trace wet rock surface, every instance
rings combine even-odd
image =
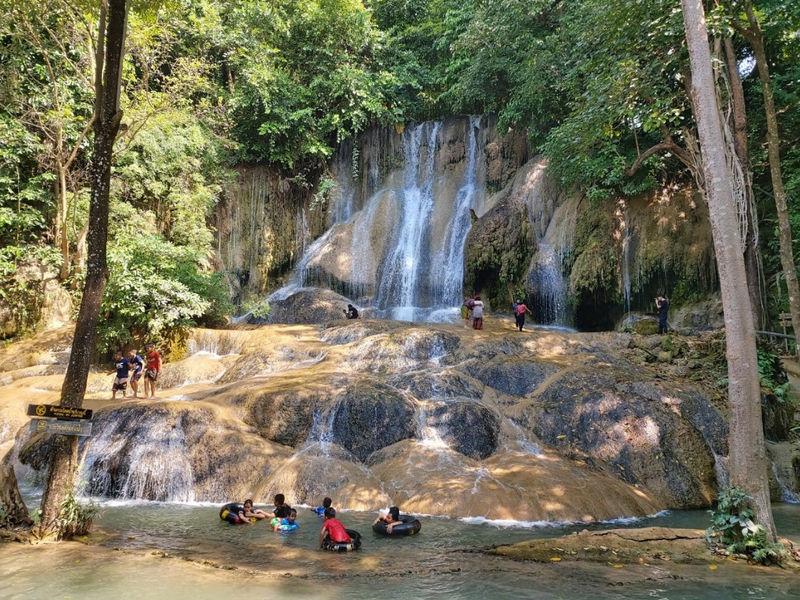
[[[500,356],[492,359],[486,363],[474,365],[470,370],[470,374],[483,383],[504,393],[516,396],[525,396],[531,393],[549,376],[559,371],[555,366],[532,361],[529,357],[510,356]]]
[[[361,461],[365,460],[374,452],[401,440],[414,437],[416,430],[413,404],[394,389],[386,385],[362,381],[348,387],[336,401],[331,423],[332,440],[348,450]]]
[[[624,480],[650,489],[669,506],[692,507],[706,506],[713,497],[716,486],[713,449],[698,429],[680,415],[681,398],[670,391],[656,386],[642,387],[641,383],[614,380],[612,375],[594,371],[581,371],[567,374],[544,391],[527,414],[529,426],[541,440],[565,451],[575,451],[608,466]],[[721,446],[721,441],[706,430],[710,443]],[[713,414],[711,405],[702,407],[709,414]],[[722,427],[722,418],[716,417],[718,427]]]
[[[428,415],[427,424],[437,429],[446,443],[453,449],[466,456],[477,460],[487,458],[497,450],[500,428],[500,418],[492,411],[476,402],[461,401],[441,404]]]
[[[662,509],[706,506],[716,491],[715,456],[723,464],[727,449],[725,416],[701,385],[692,387],[656,362],[644,366],[632,360],[640,350],[663,351],[665,343],[678,358],[693,352],[680,338],[656,340],[629,334],[577,334],[536,331],[519,335],[495,320],[484,333],[449,325],[420,326],[382,321],[361,320],[324,326],[280,325],[225,331],[202,330],[193,333],[190,357],[167,365],[158,400],[109,402],[108,377],[97,375],[98,390],[87,394],[86,405],[96,410],[94,435],[81,443],[88,493],[127,498],[180,501],[269,496],[282,491],[293,502],[315,503],[321,495],[335,494],[340,507],[373,510],[394,502],[423,513],[533,520],[593,520],[652,514]],[[29,343],[25,360],[9,362],[8,385],[0,393],[0,415],[7,440],[26,422],[23,397],[34,393],[42,401],[56,401],[62,372],[62,351]],[[42,437],[19,435],[15,446],[21,461],[37,470],[46,466],[49,443]]]

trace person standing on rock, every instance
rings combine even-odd
[[[481,299],[480,295],[476,295],[473,302],[472,309],[472,321],[474,330],[483,330],[483,319],[484,305]]]
[[[472,318],[472,309],[474,305],[474,299],[468,296],[461,308],[461,316],[465,323],[465,327],[469,328],[469,324]]]
[[[347,309],[343,309],[344,315],[345,313],[346,318],[350,320],[359,318],[359,314],[357,308],[351,304],[347,304]]]
[[[126,398],[126,392],[130,369],[131,367],[129,362],[124,356],[122,352],[118,351],[114,353],[115,377],[112,387],[112,400],[116,400],[116,395],[118,391],[122,391],[122,398]]]
[[[516,327],[521,333],[524,327],[526,314],[532,314],[528,307],[527,307],[522,299],[521,299],[516,302],[514,307]]]
[[[133,370],[130,379],[130,383],[134,398],[138,398],[138,383],[143,373],[145,364],[143,358],[139,355],[134,350],[130,350],[128,354],[128,361]]]
[[[158,378],[162,367],[162,360],[161,356],[152,343],[145,344],[145,355],[147,367],[145,373],[145,383],[144,394],[145,398],[155,398]]]
[[[669,308],[670,304],[668,299],[662,295],[658,295],[655,300],[656,307],[658,312],[658,331],[659,335],[667,334],[668,329],[668,325],[667,321]]]

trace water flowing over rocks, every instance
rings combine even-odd
[[[85,404],[96,411],[93,436],[81,443],[83,493],[131,499],[219,502],[248,496],[263,501],[281,491],[290,503],[316,503],[322,495],[332,495],[339,507],[371,510],[400,502],[408,511],[499,519],[589,521],[651,514],[663,509],[706,506],[715,495],[718,462],[724,462],[727,429],[723,412],[702,388],[667,380],[663,373],[631,363],[625,354],[631,339],[625,334],[583,334],[553,331],[514,332],[510,322],[495,322],[483,333],[451,325],[414,326],[382,321],[362,320],[317,326],[275,325],[228,331],[196,330],[190,337],[190,357],[167,365],[164,382],[169,384],[156,400],[108,400],[108,376],[98,372],[91,377],[104,385],[89,393]],[[10,443],[19,429],[14,453],[33,470],[44,467],[49,446],[45,437],[27,435],[24,393],[36,393],[41,401],[56,401],[59,373],[46,376],[53,384],[44,390],[35,359],[15,362],[3,351],[0,361],[12,367],[13,381],[0,395],[3,421]],[[52,360],[39,344],[36,354],[48,365]]]

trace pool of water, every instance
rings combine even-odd
[[[51,545],[43,548],[0,545],[0,598],[137,598],[202,600],[208,598],[350,598],[445,599],[532,598],[546,600],[560,598],[663,598],[667,599],[800,598],[800,577],[787,575],[776,569],[753,570],[737,564],[722,564],[715,572],[701,566],[630,566],[617,570],[604,565],[565,563],[549,565],[516,562],[479,553],[489,545],[563,534],[586,528],[582,525],[550,527],[501,527],[442,518],[422,518],[423,528],[418,536],[393,540],[373,535],[370,525],[376,515],[349,511],[339,515],[347,527],[359,530],[364,538],[361,553],[331,554],[316,549],[321,520],[308,510],[300,510],[301,529],[288,535],[271,532],[264,522],[246,526],[231,526],[219,520],[216,507],[149,503],[116,505],[103,505],[94,545]],[[703,528],[709,520],[706,511],[675,512],[629,524]],[[776,522],[782,534],[800,541],[800,506],[775,505]]]

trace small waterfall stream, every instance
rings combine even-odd
[[[433,207],[434,168],[438,135],[441,124],[436,121],[411,128],[404,133],[403,142],[405,165],[403,189],[398,196],[400,203],[399,209],[400,217],[399,225],[393,235],[394,239],[382,267],[376,297],[377,308],[388,312],[389,317],[399,320],[414,321],[416,316],[416,307],[420,306],[418,285],[424,270],[428,267],[423,245],[429,230],[430,218]],[[424,163],[420,162],[423,136],[426,140]]]

